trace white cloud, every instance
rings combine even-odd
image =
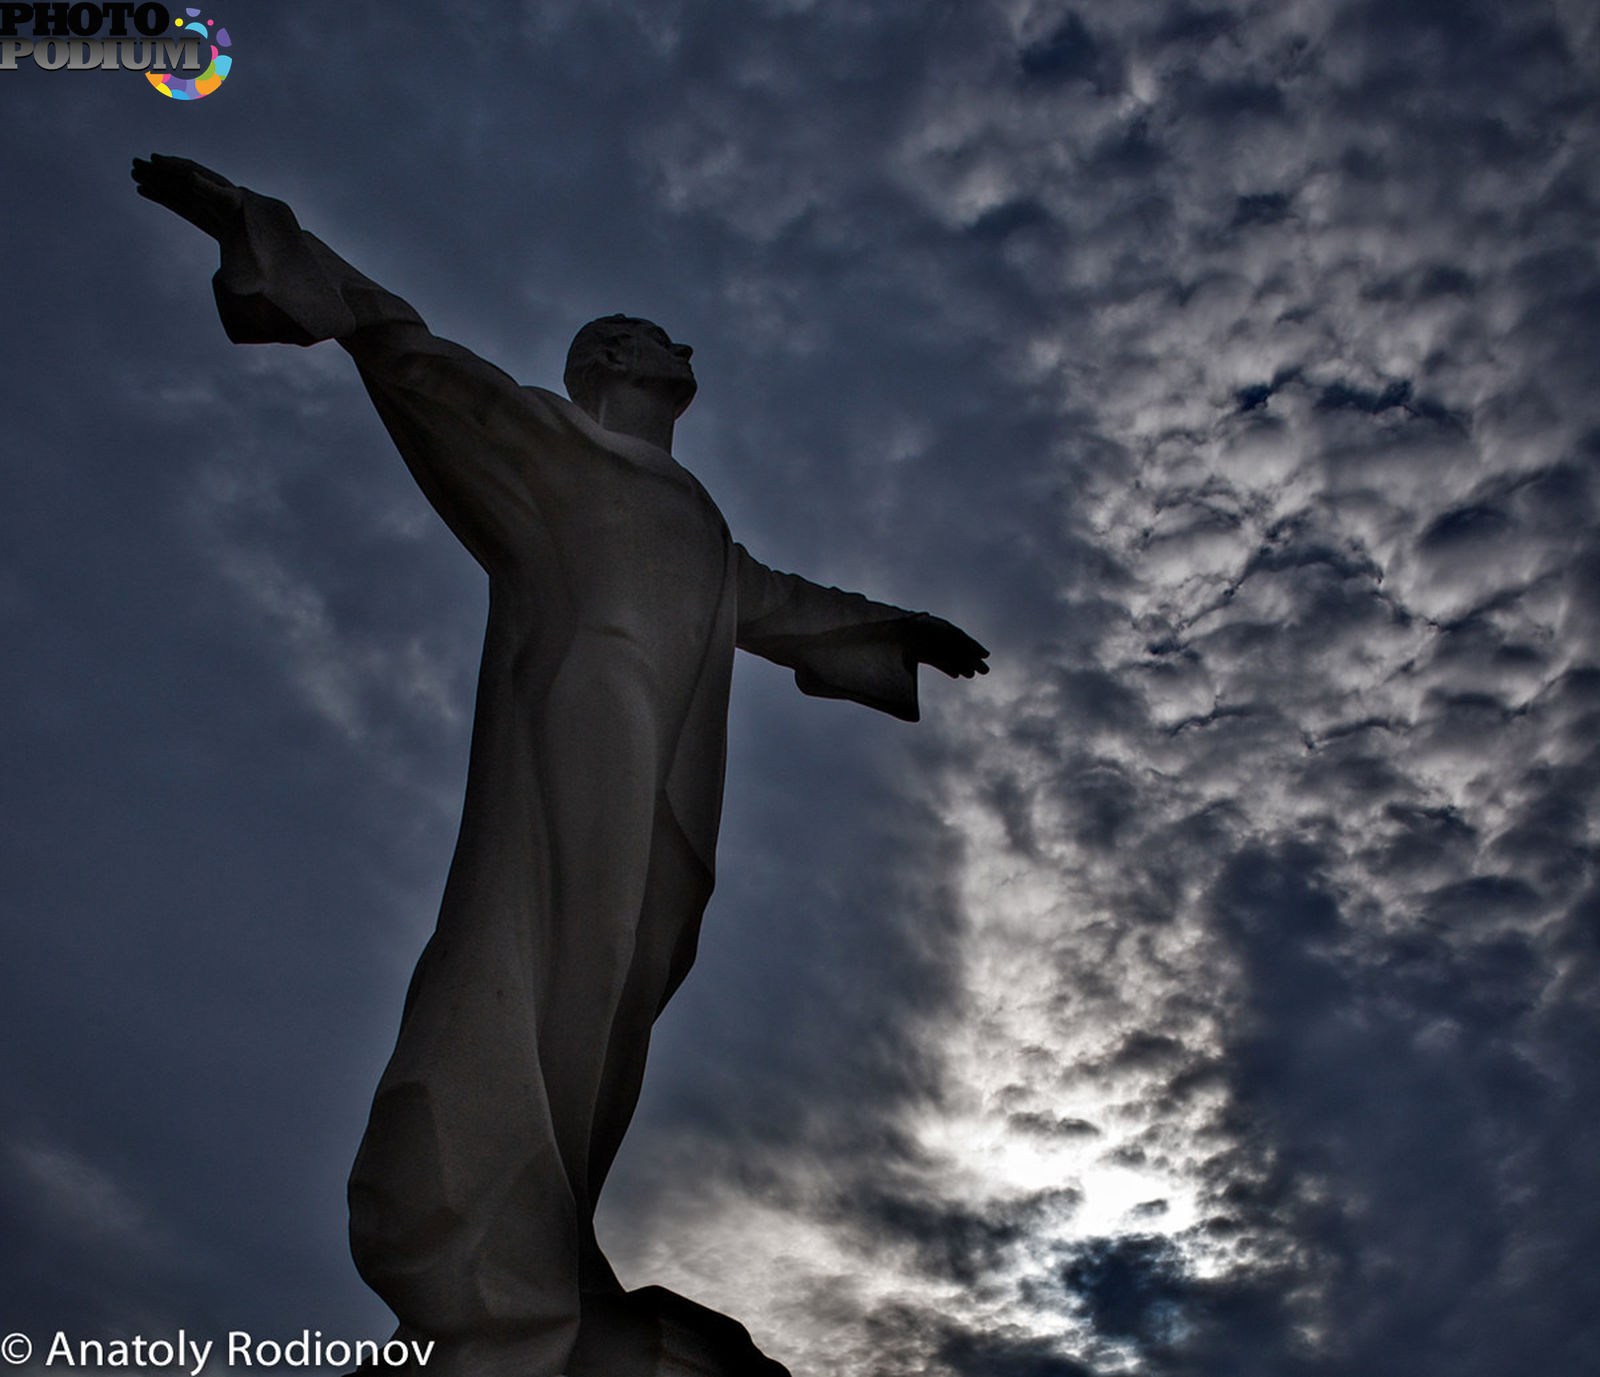
[[[28,1185],[33,1206],[49,1216],[56,1225],[83,1246],[108,1247],[139,1255],[163,1256],[173,1248],[175,1242],[146,1209],[103,1167],[60,1144],[12,1139],[6,1144],[12,1167]]]
[[[1573,570],[1593,536],[1537,494],[1547,486],[1590,515],[1595,496],[1571,456],[1598,420],[1593,392],[1556,375],[1526,322],[1561,303],[1553,278],[1530,269],[1542,236],[1521,214],[1562,177],[1593,181],[1572,159],[1593,121],[1559,135],[1577,56],[1545,45],[1536,19],[1392,15],[1380,6],[1225,6],[1207,38],[1167,42],[1168,6],[1066,7],[994,6],[946,47],[931,46],[893,111],[822,175],[811,145],[763,141],[752,104],[718,125],[718,160],[680,200],[759,240],[773,231],[735,213],[754,185],[723,180],[751,167],[843,220],[883,209],[863,188],[887,182],[902,236],[947,235],[920,277],[919,307],[951,337],[1009,359],[1052,440],[1016,458],[1030,493],[1054,480],[1068,497],[1056,538],[1092,551],[1117,580],[1057,571],[1058,551],[1024,546],[1068,628],[1038,626],[1026,662],[937,717],[948,753],[945,823],[963,842],[956,880],[963,922],[948,973],[956,993],[921,1029],[939,1091],[886,1110],[903,1147],[884,1173],[935,1211],[991,1213],[1054,1184],[1071,1203],[1030,1216],[957,1297],[893,1228],[854,1265],[838,1241],[859,1227],[804,1190],[759,1218],[770,1249],[863,1300],[828,1321],[862,1335],[908,1305],[922,1326],[917,1358],[887,1341],[829,1353],[831,1371],[952,1370],[934,1317],[1091,1359],[1117,1348],[1161,1371],[1161,1335],[1086,1328],[1059,1287],[1040,1309],[1030,1301],[1091,1234],[1169,1236],[1187,1264],[1194,1370],[1229,1370],[1227,1354],[1272,1352],[1358,1366],[1449,1294],[1386,1295],[1361,1255],[1477,1245],[1450,1215],[1477,1180],[1506,1170],[1496,1108],[1475,1101],[1496,1057],[1528,1065],[1542,1035],[1495,1002],[1551,997],[1569,899],[1593,879],[1592,822],[1557,776],[1586,767],[1556,705],[1597,652],[1594,618]],[[1484,1142],[1408,1196],[1379,1116],[1424,1156],[1442,1131]],[[1250,1332],[1219,1338],[1209,1300],[1256,1277],[1271,1291]],[[750,1308],[763,1298],[729,1283],[730,1241],[676,1274]],[[1509,141],[1468,152],[1450,141],[1470,130],[1486,98]],[[1528,1089],[1539,1134],[1564,1132],[1564,1110]],[[708,1216],[734,1235],[749,1199],[733,1191]],[[1360,1085],[1386,1076],[1397,1101],[1369,1112]],[[1395,87],[1393,61],[1415,52],[1416,95]],[[1533,55],[1502,81],[1495,43]],[[963,474],[923,472],[957,503]],[[791,231],[798,201],[762,202]],[[1450,1086],[1426,1107],[1412,1103],[1435,1075]],[[1495,961],[1503,989],[1464,975]],[[906,1276],[904,1295],[874,1290],[884,1276]],[[1594,263],[1571,262],[1592,290]]]

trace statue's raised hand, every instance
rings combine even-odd
[[[909,664],[927,663],[951,677],[970,677],[988,672],[988,650],[973,638],[948,621],[928,614],[919,614],[908,623],[904,635],[905,654]]]
[[[141,195],[164,206],[211,236],[220,239],[236,221],[244,196],[242,189],[217,173],[189,159],[152,153],[150,160],[134,159],[131,174]]]

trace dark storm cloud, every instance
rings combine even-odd
[[[951,1371],[966,1377],[1093,1377],[1092,1370],[1079,1363],[1063,1357],[1047,1342],[1036,1340],[1011,1341],[1000,1337],[957,1331],[942,1338],[936,1351],[937,1359]]]

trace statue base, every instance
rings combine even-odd
[[[580,1335],[564,1377],[791,1377],[787,1368],[761,1353],[744,1327],[732,1319],[658,1286],[620,1294],[585,1294]]]
[[[739,1322],[658,1286],[629,1291],[583,1293],[578,1339],[559,1377],[792,1377],[787,1368],[763,1354]],[[344,1377],[539,1377],[549,1359],[548,1344],[522,1345],[511,1339],[481,1339],[429,1347],[429,1360],[396,1367],[364,1365]],[[394,1336],[402,1341],[425,1341],[403,1328]]]

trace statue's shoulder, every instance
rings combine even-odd
[[[610,449],[614,437],[578,406],[566,397],[540,386],[523,384],[516,388],[518,403],[547,430],[560,432],[575,441],[587,443],[603,449]]]
[[[621,456],[629,456],[641,442],[632,441],[605,428],[584,410],[566,397],[542,387],[531,385],[519,385],[518,392],[524,404],[540,413],[547,423],[555,423],[576,436],[584,438],[598,449]]]
[[[522,384],[518,390],[529,405],[548,409],[559,415],[576,423],[581,420],[587,422],[591,428],[597,428],[582,410],[567,398],[541,386]]]

